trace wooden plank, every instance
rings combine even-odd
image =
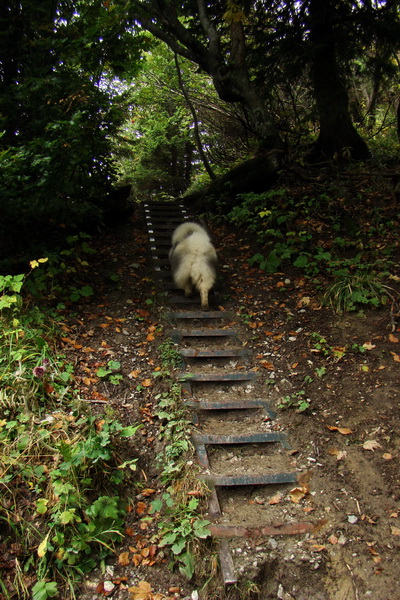
[[[265,474],[236,476],[226,476],[211,474],[203,475],[202,478],[208,483],[217,487],[251,486],[260,485],[272,485],[288,483],[297,483],[297,473],[276,473],[274,474]]]
[[[265,443],[269,443],[284,442],[286,439],[286,434],[279,432],[269,432],[267,433],[246,434],[240,435],[237,434],[233,435],[199,434],[193,434],[192,438],[195,445],[223,445],[242,444]]]

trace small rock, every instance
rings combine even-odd
[[[358,522],[358,517],[355,515],[349,515],[348,518],[348,522],[352,524],[354,524]]]

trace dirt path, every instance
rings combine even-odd
[[[320,306],[316,292],[297,272],[270,275],[248,266],[247,259],[255,253],[248,238],[219,227],[211,227],[221,264],[220,286],[224,310],[232,310],[242,344],[251,352],[248,368],[258,375],[258,386],[278,413],[275,429],[287,432],[291,450],[283,457],[300,476],[299,491],[291,493],[292,485],[283,495],[258,487],[246,491],[241,499],[241,520],[258,519],[260,514],[268,514],[268,522],[285,518],[311,521],[316,527],[314,534],[291,537],[270,536],[249,540],[238,538],[233,547],[234,559],[248,591],[228,590],[226,597],[267,599],[324,600],[399,600],[397,559],[399,548],[399,439],[400,415],[398,402],[400,330],[392,331],[388,310],[369,313],[367,317],[338,317]],[[157,346],[163,339],[163,324],[160,320],[159,303],[151,281],[149,249],[143,219],[139,213],[130,222],[111,230],[94,242],[97,249],[92,274],[96,297],[66,323],[66,336],[91,351],[84,352],[64,342],[75,361],[82,393],[99,414],[105,409],[125,423],[143,422],[141,447],[127,447],[127,455],[139,457],[139,472],[143,489],[157,489],[158,422],[153,416],[156,388],[151,375],[159,365]],[[112,595],[119,600],[133,597],[127,589],[145,580],[152,586],[146,600],[159,593],[161,598],[195,598],[201,581],[186,582],[167,568],[168,562],[160,551],[155,551],[155,529],[143,529],[142,512],[148,510],[149,499],[138,488],[134,493],[124,546],[105,574],[91,574],[80,596],[80,600],[105,597],[104,580],[113,583]],[[120,361],[123,381],[118,386],[93,378],[94,371],[110,359]],[[205,594],[207,600],[225,597],[217,584]],[[223,504],[227,515],[233,503],[228,493]],[[297,412],[300,401],[309,402],[307,411]],[[263,428],[270,429],[270,421],[260,414]],[[128,564],[118,559],[125,550]],[[253,464],[251,455],[243,458],[246,464]]]

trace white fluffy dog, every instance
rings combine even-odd
[[[208,308],[208,295],[216,280],[216,275],[217,255],[214,247],[205,229],[196,223],[188,222],[184,222],[176,228],[172,236],[172,246],[169,255],[173,277],[177,287],[184,290],[186,296],[190,296],[194,287],[199,291],[201,299],[201,305],[203,309]]]

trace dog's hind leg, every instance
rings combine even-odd
[[[190,297],[192,294],[193,290],[192,286],[191,281],[189,278],[184,284],[184,288],[183,286],[184,292],[186,297]]]
[[[207,309],[209,306],[208,299],[208,295],[209,291],[207,287],[206,287],[203,282],[201,285],[200,283],[200,292],[201,302],[201,306],[203,309]]]

